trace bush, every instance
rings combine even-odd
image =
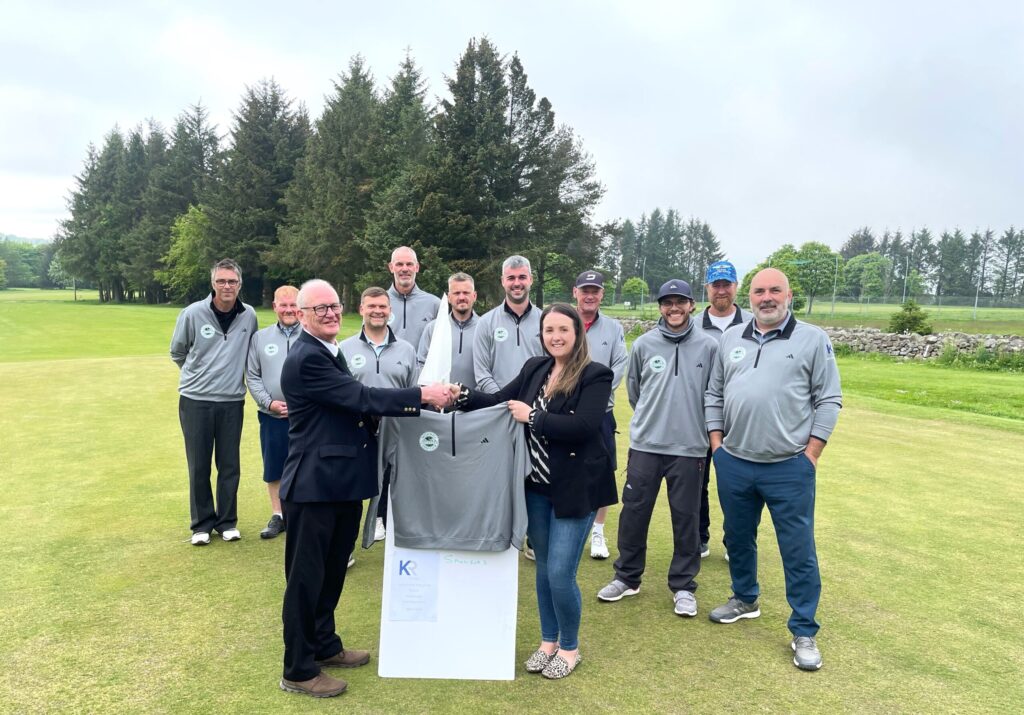
[[[851,345],[843,343],[833,343],[834,356],[839,357],[848,357],[856,354],[856,352]]]
[[[928,335],[933,332],[931,324],[928,320],[928,315],[914,300],[907,300],[902,306],[901,311],[892,314],[889,325],[889,332],[896,333],[916,333],[920,335]]]

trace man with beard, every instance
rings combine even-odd
[[[436,318],[440,301],[438,297],[424,291],[417,286],[416,281],[420,266],[415,251],[403,245],[393,251],[388,267],[393,276],[393,284],[388,291],[392,312],[389,323],[396,337],[405,340],[415,348],[418,344],[421,333],[427,324]]]
[[[746,323],[753,316],[735,303],[738,284],[736,270],[731,262],[723,260],[711,264],[706,271],[705,289],[710,303],[702,313],[701,322],[702,329],[719,340],[727,329]],[[710,555],[710,515],[708,490],[711,464],[711,455],[709,451],[705,465],[701,496],[700,532],[701,540],[701,558]],[[728,561],[728,552],[724,550],[723,555]]]
[[[617,454],[615,436],[617,426],[614,417],[614,394],[625,373],[627,362],[627,352],[622,325],[618,320],[601,315],[599,309],[604,297],[603,275],[595,269],[578,274],[573,290],[577,310],[584,325],[592,359],[612,369],[613,377],[610,400],[601,427],[602,436],[611,457],[613,471],[617,471]],[[606,559],[610,556],[604,535],[604,525],[609,507],[601,507],[597,512],[592,529],[590,556],[595,559]]]
[[[534,309],[529,297],[529,292],[533,281],[529,259],[515,254],[504,260],[502,268],[502,284],[505,294],[505,300],[480,318],[474,341],[473,360],[477,389],[489,393],[496,393],[518,375],[522,367],[529,358],[542,354],[540,335],[540,310]]]
[[[476,385],[473,363],[473,348],[476,330],[480,320],[473,308],[477,298],[474,279],[466,273],[458,272],[448,278],[448,297],[450,309],[449,319],[451,323],[452,341],[450,382],[471,386]],[[421,335],[417,353],[417,359],[420,369],[425,364],[431,341],[437,320],[428,324]]]
[[[392,313],[388,293],[378,286],[366,288],[361,295],[359,312],[363,319],[361,332],[342,341],[339,346],[354,377],[368,387],[404,388],[414,386],[418,372],[414,347],[405,340],[397,338],[389,324]],[[386,535],[387,500],[390,482],[390,469],[384,475],[376,519],[375,540],[383,540]],[[349,567],[354,562],[350,559]]]
[[[653,510],[664,478],[673,528],[673,553],[668,572],[668,586],[673,595],[674,613],[691,618],[697,614],[696,577],[700,570],[699,495],[709,439],[704,425],[704,397],[717,349],[717,342],[689,320],[695,306],[691,288],[686,282],[675,278],[662,285],[657,295],[661,317],[657,325],[634,342],[628,364],[626,382],[628,397],[634,412],[630,425],[630,443],[617,542],[619,556],[614,565],[615,579],[597,593],[601,601],[613,602],[638,593],[646,563],[648,533]]]
[[[840,380],[830,339],[822,329],[795,319],[790,310],[792,295],[786,275],[771,267],[757,273],[750,284],[750,304],[755,317],[743,329],[729,329],[723,336],[706,395],[706,417],[723,515],[733,593],[727,603],[712,610],[708,617],[715,623],[730,623],[760,616],[756,534],[765,504],[771,515],[784,568],[787,599],[792,610],[788,624],[796,667],[816,671],[823,663],[815,638],[820,625],[815,618],[821,587],[813,530],[816,470],[818,460],[836,424],[842,404]]]
[[[256,332],[249,346],[246,375],[248,388],[258,407],[261,452],[264,467],[263,478],[267,485],[272,511],[271,519],[259,535],[264,539],[275,538],[286,529],[279,494],[280,481],[288,451],[288,410],[280,384],[280,376],[284,361],[301,330],[297,315],[297,288],[286,284],[275,291],[272,307],[278,319],[275,324]]]

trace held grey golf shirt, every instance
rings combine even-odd
[[[709,440],[704,421],[704,397],[718,350],[717,340],[695,326],[692,319],[682,333],[675,333],[666,328],[662,317],[655,327],[634,341],[629,359],[626,380],[628,399],[634,411],[630,424],[630,449],[662,455],[702,458],[707,454]]]
[[[500,305],[489,311],[481,317],[476,330],[473,349],[474,371],[477,389],[490,394],[496,393],[515,378],[528,359],[543,354],[540,336],[540,310],[528,302],[526,311],[521,317],[515,314],[504,300]]]
[[[286,401],[280,384],[281,370],[290,348],[300,336],[302,328],[297,322],[288,328],[282,327],[279,322],[256,332],[250,343],[247,360],[246,380],[249,391],[256,403],[260,412],[283,419],[280,415],[272,413],[269,408],[272,401]]]
[[[211,306],[212,294],[206,298],[191,304],[182,310],[177,319],[170,345],[170,357],[181,369],[179,383],[179,394],[187,398],[200,401],[225,402],[243,400],[246,392],[245,383],[246,364],[250,340],[257,329],[257,319],[253,307],[243,303],[243,311],[233,319],[225,335]]]
[[[831,342],[825,332],[816,326],[798,320],[790,314],[781,330],[770,331],[760,338],[752,319],[743,329],[728,329],[723,336],[706,395],[706,422],[708,432],[719,430],[724,432],[723,447],[734,456],[751,461],[765,463],[781,462],[803,452],[811,436],[827,442],[836,424],[842,404],[840,379]]]
[[[450,382],[457,383],[472,387],[477,384],[474,376],[473,349],[475,336],[480,319],[474,311],[464,323],[459,321],[449,314],[448,318],[451,323],[452,338]],[[420,371],[425,363],[436,323],[436,320],[428,323],[421,336],[417,352],[417,363]]]
[[[613,378],[607,411],[612,411],[614,405],[615,391],[625,375],[628,358],[623,328],[618,320],[603,316],[598,312],[593,323],[585,329],[592,360],[608,367],[613,371]]]
[[[367,339],[363,331],[340,342],[339,347],[353,376],[360,382],[368,387],[387,388],[404,388],[414,386],[419,372],[413,346],[404,340],[398,339],[389,327],[387,340],[378,352]]]
[[[379,480],[383,479],[385,468],[391,467],[390,497],[395,545],[404,548],[442,549],[499,552],[512,546],[521,550],[526,532],[525,479],[531,469],[524,427],[512,418],[506,402],[492,407],[470,412],[437,413],[425,411],[414,417],[382,418],[379,440]],[[366,518],[363,535],[363,547],[372,545],[375,519]],[[379,497],[375,497],[366,514],[375,516]]]
[[[437,317],[440,301],[438,297],[424,291],[415,284],[408,295],[402,295],[393,284],[387,291],[390,300],[391,314],[389,325],[397,337],[410,343],[414,349],[418,346],[420,336],[426,325]]]

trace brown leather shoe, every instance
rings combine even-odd
[[[317,665],[322,667],[339,668],[352,668],[362,666],[368,663],[370,659],[370,652],[363,650],[342,650],[342,651],[328,658],[316,661]]]
[[[333,697],[342,694],[347,688],[347,682],[330,676],[322,672],[313,678],[305,681],[293,681],[282,678],[279,685],[283,691],[307,695],[317,698]]]

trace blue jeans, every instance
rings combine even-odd
[[[542,640],[548,642],[557,642],[562,650],[575,650],[578,646],[578,634],[582,608],[582,599],[576,576],[584,543],[588,536],[595,516],[594,512],[583,518],[556,518],[551,501],[546,496],[527,490],[528,536],[536,558],[536,585]]]
[[[728,552],[733,594],[741,601],[752,604],[760,595],[757,577],[757,532],[764,506],[768,507],[775,528],[784,570],[787,599],[792,610],[788,625],[794,636],[814,636],[820,627],[815,615],[822,590],[814,540],[815,467],[803,453],[779,463],[756,463],[736,457],[720,447],[714,454],[718,491],[724,518],[724,529]]]

